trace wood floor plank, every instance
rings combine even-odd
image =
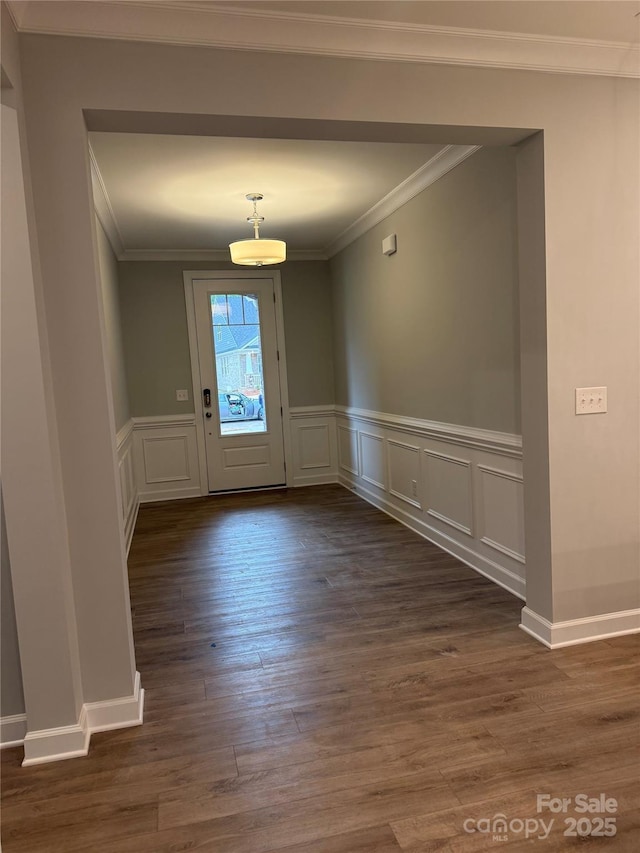
[[[433,765],[447,767],[457,763],[466,764],[453,759],[454,754],[462,754],[467,750],[469,765],[496,754],[497,740],[488,734],[485,728],[476,724],[457,726],[442,722],[425,721],[415,717],[408,721],[378,721],[369,724],[365,722],[324,728],[314,732],[239,745],[234,748],[240,774],[265,771],[274,768],[306,763],[320,759],[324,760],[349,754],[356,750],[364,750],[410,742],[417,753],[426,754]]]
[[[3,853],[348,853],[495,850],[495,842],[462,830],[464,818],[506,812],[529,817],[538,790],[557,796],[581,790],[620,797],[616,839],[555,839],[549,849],[637,850],[640,810],[637,797],[640,739],[638,700],[639,638],[626,637],[550,651],[518,629],[520,601],[339,486],[320,486],[141,506],[128,561],[136,660],[146,694],[144,726],[94,735],[87,758],[22,769],[18,748],[1,753]],[[499,844],[516,853],[532,843],[515,836]]]
[[[630,853],[637,850],[638,831],[640,827],[640,807],[637,779],[631,775],[603,776],[604,794],[617,800],[617,807],[614,814],[616,835],[612,837],[585,836],[573,838],[564,834],[572,825],[565,822],[566,818],[585,816],[575,810],[575,795],[592,791],[595,798],[602,792],[594,787],[591,776],[573,778],[562,790],[562,796],[570,799],[566,814],[537,809],[537,794],[549,792],[549,788],[527,789],[516,792],[507,792],[498,799],[490,797],[477,802],[392,822],[391,826],[402,850],[406,853],[430,853],[443,850],[470,853],[481,850],[507,849],[512,853],[539,848],[556,851],[572,850],[582,848]],[[508,822],[508,831],[497,840],[478,822],[489,819],[489,827],[493,826],[493,819],[501,814]],[[526,828],[518,822],[531,821],[528,839]],[[511,829],[511,820],[517,821]]]
[[[160,796],[159,826],[163,828],[199,822],[257,807],[290,802],[311,797],[318,798],[333,792],[377,784],[386,787],[398,779],[429,770],[434,773],[438,768],[470,763],[476,758],[481,761],[503,752],[495,739],[479,729],[472,736],[469,732],[445,745],[440,739],[417,747],[415,739],[319,757],[314,760],[300,761],[300,753],[296,754],[295,744],[289,744],[289,763],[295,754],[297,761],[254,773],[244,773],[230,780],[223,780],[211,785],[198,784],[176,791],[168,791]]]
[[[2,803],[3,814],[14,805],[22,807],[26,804],[42,801],[63,803],[57,807],[63,810],[65,801],[74,802],[73,797],[91,795],[116,797],[129,788],[134,787],[151,795],[193,784],[231,778],[238,774],[233,746],[216,750],[199,752],[195,755],[190,753],[167,759],[159,759],[152,762],[114,762],[114,766],[103,770],[97,769],[95,761],[75,762],[73,768],[63,774],[56,765],[45,765],[30,773],[28,779],[20,770],[9,778],[6,774],[3,780]],[[80,810],[82,804],[78,801],[76,805]]]
[[[324,795],[237,813],[211,820],[197,822],[184,827],[162,829],[154,836],[142,835],[135,839],[139,853],[172,853],[188,840],[189,849],[222,850],[226,853],[264,853],[293,844],[301,844],[319,840],[329,835],[368,830],[379,825],[408,816],[427,802],[437,809],[453,806],[457,801],[435,771],[425,771],[394,779],[383,785],[376,784],[336,791]],[[119,841],[105,846],[105,853],[124,853],[127,849],[126,843]],[[79,848],[72,844],[68,853],[76,853]]]
[[[400,853],[401,849],[389,824],[379,827],[327,837],[320,840],[302,844],[296,844],[269,851],[267,853]]]

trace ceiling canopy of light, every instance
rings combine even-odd
[[[253,203],[253,212],[251,216],[247,217],[247,221],[253,224],[254,232],[254,237],[233,242],[229,245],[232,262],[239,265],[260,266],[280,263],[286,260],[286,245],[284,241],[259,237],[259,225],[264,221],[264,217],[260,216],[257,211],[257,202],[263,200],[263,195],[259,193],[251,193],[246,195],[247,200]]]

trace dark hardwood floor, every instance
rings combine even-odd
[[[175,853],[190,850],[224,853],[376,853],[537,849],[640,850],[638,637],[624,637],[550,652],[517,628],[521,602],[339,486],[200,499],[142,506],[129,559],[137,663],[146,693],[144,726],[92,736],[89,757],[21,769],[21,750],[5,750],[2,756],[3,853]],[[609,814],[565,812],[536,811],[536,794],[616,798],[616,811]],[[506,841],[477,830],[499,812],[510,824]],[[527,840],[522,821],[555,820],[546,840],[536,838],[545,828],[530,823]],[[615,818],[616,837],[595,837],[603,818]],[[571,816],[585,837],[563,835]]]

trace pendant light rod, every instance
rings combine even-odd
[[[259,193],[249,193],[244,197],[253,204],[253,212],[246,220],[253,225],[254,234],[253,238],[233,242],[229,244],[232,262],[236,264],[259,267],[265,265],[280,263],[286,260],[286,245],[284,241],[273,239],[260,238],[259,233],[259,227],[265,218],[258,214],[257,207],[257,202],[263,200],[263,195]]]
[[[263,200],[263,194],[259,193],[250,193],[245,196],[247,200],[253,203],[253,214],[246,219],[253,224],[254,232],[254,239],[259,239],[259,227],[260,223],[264,222],[264,217],[260,216],[257,211],[257,202]]]

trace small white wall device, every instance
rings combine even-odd
[[[397,250],[396,234],[392,234],[383,239],[382,244],[382,251],[384,255],[389,255],[394,254]]]

